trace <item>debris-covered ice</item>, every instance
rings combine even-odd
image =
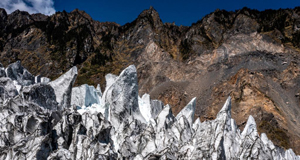
[[[106,76],[107,82],[105,90],[102,95],[100,86],[94,87],[85,84],[77,87],[72,87],[77,75],[77,67],[72,68],[56,80],[51,81],[45,77],[34,76],[21,66],[19,61],[5,68],[0,64],[0,159],[8,160],[13,159],[111,159],[279,159],[300,159],[291,149],[285,150],[274,145],[263,132],[259,137],[254,118],[250,116],[244,129],[241,133],[231,115],[231,98],[229,97],[215,120],[201,122],[198,118],[194,121],[194,116],[196,104],[196,98],[192,99],[178,115],[174,116],[170,107],[157,100],[151,100],[148,94],[139,97],[138,93],[137,74],[135,66],[131,65],[121,72],[119,76],[110,74]]]

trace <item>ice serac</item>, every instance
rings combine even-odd
[[[39,75],[37,76],[35,76],[35,81],[34,79],[35,83],[40,83],[41,81],[41,76]]]
[[[6,76],[12,79],[13,80],[15,80],[21,85],[27,86],[28,85],[34,84],[34,76],[26,69],[22,66],[20,61],[15,62],[7,66],[6,71],[5,69],[6,75]]]
[[[0,80],[0,95],[1,101],[5,101],[3,100],[14,97],[19,94],[18,93],[18,92],[16,87],[11,79],[7,77],[1,77]]]
[[[145,120],[141,114],[139,109],[138,100],[138,95],[137,74],[136,69],[134,65],[130,65],[130,66],[123,70],[118,77],[108,78],[109,82],[107,88],[103,94],[103,100],[104,104],[108,103],[110,108],[109,115],[111,123],[117,128],[130,117],[134,119],[140,120],[141,122],[145,122]]]
[[[194,98],[188,103],[186,107],[185,107],[177,114],[176,118],[177,120],[181,118],[179,117],[185,116],[187,119],[190,125],[191,126],[192,126],[194,119],[195,110],[196,104],[196,97]]]
[[[102,94],[100,84],[97,84],[96,90],[99,97],[102,97]]]
[[[115,82],[118,77],[119,76],[117,76],[113,74],[107,74],[105,77],[106,82],[106,86],[105,90],[106,90]]]
[[[245,127],[241,135],[242,135],[243,139],[244,138],[248,136],[251,136],[252,139],[256,139],[258,136],[256,123],[253,117],[250,115],[248,119]]]
[[[154,120],[156,117],[164,107],[164,105],[162,101],[158,100],[152,100],[150,101],[151,109],[151,115]]]
[[[262,150],[260,145],[264,143],[260,140],[257,130],[256,125],[254,118],[250,115],[248,119],[245,127],[241,135],[241,148],[239,157],[242,159],[244,159],[247,157],[249,157],[253,159],[259,159],[263,158],[260,156],[266,157],[271,155],[258,154]],[[265,159],[264,157],[263,159]]]
[[[217,117],[219,117],[224,116],[222,115],[229,117],[227,118],[231,118],[231,97],[229,96],[226,101],[222,108],[217,115]]]
[[[56,99],[59,104],[60,109],[70,107],[71,101],[71,99],[72,87],[76,79],[78,72],[77,73],[77,68],[78,67],[74,66],[69,71],[62,75],[60,77],[53,81],[49,82],[49,85],[54,88]]]
[[[52,80],[46,77],[41,77],[41,83],[48,83]]]
[[[71,105],[75,105],[79,107],[85,106],[86,107],[93,105],[91,104],[96,104],[100,105],[100,98],[102,97],[99,97],[99,91],[98,91],[93,87],[95,86],[90,86],[86,84],[84,84],[78,87],[74,87],[72,88]]]
[[[193,124],[192,128],[196,131],[197,131],[201,124],[201,122],[199,118],[197,118]]]
[[[139,107],[140,110],[142,115],[146,121],[147,122],[151,121],[149,120],[152,119],[151,109],[150,96],[149,94],[145,94],[141,97],[143,98],[138,97]]]
[[[42,84],[38,83],[40,84],[36,84],[29,86],[25,86],[22,90],[22,95],[27,102],[28,103],[33,103],[37,105],[46,109],[55,110],[59,109],[58,108],[58,104],[57,104],[55,95],[54,90],[50,85],[46,84]]]
[[[192,129],[190,125],[190,123],[185,116],[182,116],[178,119],[177,119],[172,126],[172,130],[175,134],[177,138],[178,139],[183,143],[185,143],[189,141],[192,137]]]
[[[171,107],[168,105],[166,105],[163,109],[157,116],[155,120],[157,124],[156,127],[157,131],[161,131],[159,130],[164,129],[170,128],[173,123],[175,118],[173,114],[172,113]]]
[[[99,104],[97,98],[101,97],[100,90],[87,85],[71,88],[77,73],[76,67],[72,69],[55,81],[45,84],[36,77],[36,84],[26,86],[8,77],[0,77],[0,151],[0,159],[36,159],[40,160],[47,159],[51,160],[59,159],[161,159],[257,159],[296,160],[300,159],[291,149],[285,150],[273,144],[264,133],[258,135],[254,118],[250,116],[242,134],[231,116],[231,98],[229,97],[215,119],[201,122],[198,117],[192,125],[195,103],[195,97],[175,118],[169,105],[163,106],[162,102],[155,100],[151,100],[149,95],[145,94],[142,98],[138,98],[137,78],[135,66],[129,66],[118,76],[112,76],[110,85],[106,89]],[[72,91],[72,108],[66,99],[70,98]],[[60,106],[69,106],[60,111]]]
[[[35,83],[47,83],[51,81],[49,78],[40,76],[40,75],[36,76],[35,77],[35,81],[34,79]]]

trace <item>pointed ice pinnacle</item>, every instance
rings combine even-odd
[[[106,75],[105,78],[106,82],[106,86],[105,90],[106,90],[115,82],[118,77],[119,76],[117,76],[113,74],[110,74],[110,73]]]
[[[102,97],[102,94],[100,84],[98,84],[96,88],[97,93],[99,97]]]
[[[286,150],[284,159],[285,158],[287,160],[292,160],[297,158],[296,154],[294,153],[292,149],[287,149],[289,150]]]
[[[217,115],[217,117],[221,117],[220,116],[225,113],[226,115],[227,113],[228,118],[231,118],[231,97],[229,96],[226,101],[222,108]]]
[[[250,136],[251,134],[251,138],[256,139],[254,138],[258,136],[257,130],[256,123],[253,117],[250,115],[247,122],[245,127],[241,135],[242,135],[243,138],[247,136]]]
[[[260,139],[261,137],[262,142],[266,145],[269,143],[269,139],[268,139],[266,134],[264,133],[262,133]]]
[[[164,105],[162,101],[156,100],[152,100],[150,101],[151,109],[151,115],[154,120],[156,117],[161,111],[164,107]]]
[[[179,117],[185,116],[188,121],[190,125],[191,126],[192,126],[194,118],[196,103],[196,97],[194,97],[187,105],[187,106],[182,109],[177,115],[176,118],[177,120],[181,118]]]
[[[71,100],[72,87],[76,79],[78,72],[77,73],[77,68],[78,67],[74,66],[67,72],[55,80],[48,83],[54,88],[54,89],[56,97],[56,100],[59,104],[60,109],[72,107],[70,106]]]
[[[193,128],[196,132],[201,124],[201,122],[199,118],[197,118],[193,124],[192,128]]]
[[[155,120],[156,120],[157,126],[156,124],[157,131],[160,131],[163,127],[167,127],[167,128],[171,126],[169,125],[172,125],[175,118],[174,117],[171,110],[171,107],[167,104],[163,109],[158,115]]]
[[[149,122],[152,117],[151,115],[151,111],[150,96],[149,94],[144,94],[141,99],[139,96],[139,108],[143,117],[144,117],[147,122]]]
[[[134,65],[130,65],[130,66],[123,70],[118,77],[114,78],[111,78],[114,76],[106,76],[106,79],[109,80],[107,89],[105,91],[102,98],[105,105],[107,102],[110,106],[110,120],[113,125],[117,128],[131,116],[135,119],[142,121],[140,122],[145,122],[145,120],[142,116],[139,109],[138,102],[138,89],[137,74],[136,69]]]

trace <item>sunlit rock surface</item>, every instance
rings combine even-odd
[[[139,97],[138,92],[136,68],[132,65],[128,67],[118,76],[110,75],[106,77],[108,85],[102,95],[100,88],[86,85],[71,88],[77,75],[77,68],[73,68],[56,80],[47,83],[30,76],[33,81],[28,81],[28,77],[21,74],[16,79],[14,76],[8,77],[4,73],[0,80],[0,159],[8,160],[13,159],[113,159],[223,159],[300,159],[291,149],[285,150],[273,144],[264,133],[259,136],[254,118],[250,116],[243,131],[240,131],[231,115],[231,98],[229,97],[215,119],[203,122],[198,119],[194,120],[194,116],[196,104],[196,98],[192,99],[179,113],[175,118],[170,106],[156,100],[151,100],[148,94]],[[22,73],[26,75],[31,75],[27,70],[19,71],[21,67],[18,63],[18,67],[10,67],[9,73]]]

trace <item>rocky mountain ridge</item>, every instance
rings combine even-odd
[[[8,15],[3,8],[0,11],[0,53],[1,61],[5,66],[18,60],[32,73],[55,79],[73,66],[77,66],[79,74],[75,83],[78,85],[86,83],[94,85],[100,83],[104,91],[105,83],[105,75],[109,73],[118,74],[129,64],[136,64],[139,87],[139,94],[149,93],[152,98],[161,100],[166,104],[170,104],[175,115],[194,97],[197,97],[197,106],[195,110],[195,117],[200,117],[201,121],[215,119],[224,102],[229,95],[232,97],[232,116],[241,128],[245,127],[246,121],[245,116],[254,115],[260,133],[265,132],[274,143],[285,148],[293,148],[295,152],[299,154],[300,134],[300,119],[299,115],[300,111],[300,83],[299,69],[300,57],[299,51],[300,33],[300,8],[259,11],[246,8],[232,12],[217,10],[195,23],[191,27],[179,26],[169,23],[163,23],[155,9],[151,8],[144,11],[132,22],[121,26],[115,23],[94,21],[89,15],[82,11],[76,10],[69,13],[65,12],[58,12],[51,16],[36,14],[31,15],[26,12],[16,11]]]

